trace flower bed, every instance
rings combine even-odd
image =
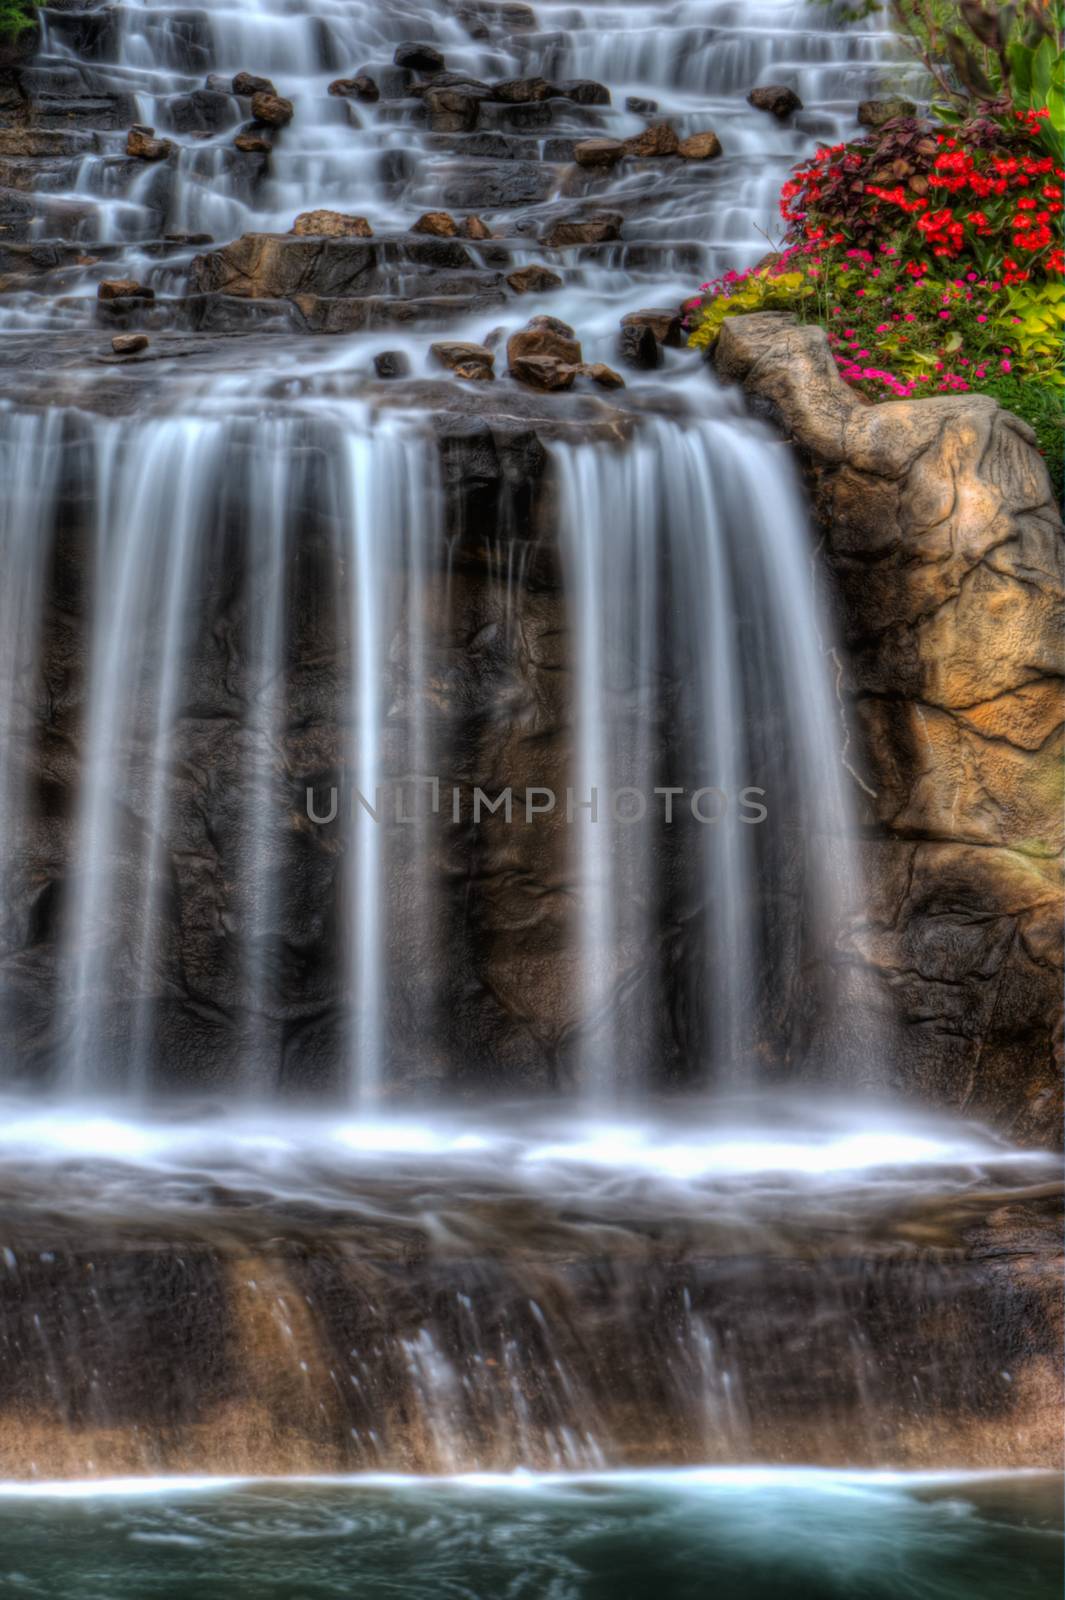
[[[974,390],[991,393],[1032,423],[1060,491],[1061,484],[1062,404],[1061,340],[1065,324],[1065,254],[1062,247],[1062,195],[1065,170],[1046,146],[1046,111],[1015,112],[1010,122],[980,114],[948,130],[918,118],[897,118],[867,138],[817,151],[784,185],[780,205],[787,231],[783,248],[746,273],[731,272],[709,284],[686,307],[691,345],[709,349],[726,317],[756,310],[784,308],[825,327],[841,375],[873,401]]]

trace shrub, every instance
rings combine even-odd
[[[9,41],[17,38],[35,23],[35,12],[37,5],[43,3],[43,0],[0,0],[0,41]]]
[[[1026,399],[1014,408],[1034,426],[1053,473],[1060,477],[1061,403],[1065,385],[1059,358],[1065,326],[1065,261],[1061,233],[1064,169],[1039,143],[1045,116],[1026,113],[1004,126],[983,114],[947,133],[917,119],[898,119],[873,136],[821,151],[796,168],[782,191],[781,212],[788,228],[784,251],[745,274],[727,273],[687,306],[691,344],[708,349],[727,317],[747,311],[780,306],[825,327],[841,376],[873,400],[975,390]]]

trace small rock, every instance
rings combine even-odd
[[[213,93],[223,93],[228,95],[232,93],[232,80],[221,73],[208,73],[204,81],[204,88]]]
[[[245,153],[253,153],[266,154],[271,152],[273,146],[270,140],[261,135],[244,133],[238,135],[234,141],[235,148]]]
[[[245,72],[239,72],[233,78],[230,85],[231,92],[235,95],[248,98],[260,93],[272,96],[276,95],[276,90],[271,80]]]
[[[575,369],[578,375],[586,377],[604,388],[617,389],[626,387],[625,381],[621,375],[604,363],[585,363],[581,362]]]
[[[900,98],[879,100],[868,100],[859,104],[857,111],[857,120],[860,125],[871,128],[879,128],[887,122],[898,118],[914,116],[917,112],[917,105],[908,99]]]
[[[534,77],[500,81],[492,84],[490,90],[492,100],[512,104],[524,104],[542,101],[552,96],[555,92],[553,86],[546,80],[540,77]]]
[[[447,212],[438,211],[425,213],[412,225],[411,232],[442,238],[455,238],[458,234],[458,225],[453,217]]]
[[[571,389],[578,371],[577,364],[564,363],[550,356],[518,355],[509,362],[509,375],[516,380],[539,390],[550,392]]]
[[[610,90],[603,84],[593,80],[568,80],[555,85],[555,93],[559,96],[583,105],[608,105],[612,103]]]
[[[294,107],[291,101],[283,97],[262,90],[252,97],[251,108],[255,120],[266,125],[279,128],[289,124],[294,114]]]
[[[658,344],[681,348],[685,344],[680,312],[672,308],[647,308],[630,313],[623,317],[621,325],[623,329],[628,327],[649,328]]]
[[[445,57],[438,49],[427,43],[410,43],[399,46],[394,53],[393,61],[396,66],[417,72],[434,73],[442,71],[445,66]]]
[[[559,363],[575,365],[583,361],[581,346],[571,326],[551,316],[534,316],[525,328],[511,335],[507,343],[508,365],[512,367],[516,360],[527,357],[548,357]]]
[[[111,342],[114,353],[118,355],[131,355],[136,354],[148,348],[149,344],[149,337],[142,333],[127,333],[114,336]]]
[[[659,346],[652,329],[646,325],[623,326],[619,341],[619,351],[622,358],[627,364],[641,370],[654,370],[659,364]]]
[[[98,286],[97,296],[100,301],[115,301],[123,299],[140,299],[150,301],[155,299],[154,290],[134,280],[102,280]]]
[[[507,275],[506,282],[516,294],[552,292],[563,287],[563,280],[558,274],[543,266],[534,264],[514,271]]]
[[[781,85],[768,85],[758,87],[752,90],[747,97],[749,103],[755,108],[769,113],[781,120],[804,106],[802,101],[792,89]]]
[[[454,341],[445,341],[432,344],[429,352],[431,360],[455,373],[457,377],[479,381],[492,381],[494,377],[494,355],[486,346],[473,343]]]
[[[296,218],[290,234],[302,237],[360,238],[364,239],[373,237],[373,231],[366,217],[341,213],[329,210],[316,210],[299,214]]]
[[[465,218],[462,224],[462,233],[466,238],[476,241],[483,241],[492,239],[491,231],[481,218],[475,215],[470,215]]]
[[[541,241],[551,249],[573,245],[593,245],[615,241],[620,238],[623,217],[618,213],[600,213],[589,217],[564,219],[551,224]]]
[[[626,155],[626,145],[619,140],[608,138],[592,138],[577,142],[574,148],[574,158],[579,165],[586,168],[611,168]]]
[[[373,359],[374,368],[378,377],[384,379],[395,379],[407,377],[411,371],[411,364],[406,352],[389,350],[377,353]]]
[[[677,154],[688,160],[703,160],[720,156],[722,149],[718,136],[712,130],[691,135],[680,141]]]
[[[366,102],[377,102],[380,98],[380,90],[374,79],[364,72],[352,78],[337,79],[328,85],[328,93],[333,96],[354,99]]]
[[[431,90],[424,95],[431,131],[444,133],[472,131],[478,121],[480,96],[469,89],[444,88]]]
[[[674,156],[678,153],[680,141],[676,132],[671,125],[663,122],[651,125],[640,133],[625,140],[625,150],[633,156],[646,158]]]
[[[154,128],[134,124],[128,131],[126,149],[128,156],[149,161],[165,160],[175,148],[170,140],[154,138]]]
[[[628,96],[625,101],[625,109],[631,113],[642,115],[652,115],[659,110],[659,104],[656,100],[633,96]]]

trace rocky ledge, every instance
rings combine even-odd
[[[844,969],[872,1007],[886,991],[893,1001],[891,1057],[902,1089],[992,1122],[1015,1138],[1037,1142],[1059,1139],[1062,846],[1062,522],[1030,428],[986,396],[970,394],[871,405],[841,381],[823,331],[774,312],[728,320],[713,354],[719,376],[742,384],[753,407],[786,432],[804,460],[821,529],[843,655],[839,682],[851,731],[850,760],[866,801],[866,846],[872,909],[866,928],[852,935],[858,965]]]

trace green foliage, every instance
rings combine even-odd
[[[17,38],[35,23],[35,10],[44,0],[0,0],[0,41],[9,41]]]
[[[1065,0],[1011,0],[1008,4],[988,5],[982,0],[890,0],[892,14],[901,32],[930,75],[934,83],[933,110],[946,123],[967,120],[977,113],[1005,122],[1014,116],[1040,118],[1039,135],[1047,152],[1059,159],[1065,134],[1065,58],[1062,53],[1062,38],[1065,27]]]
[[[715,342],[727,317],[772,309],[796,310],[806,298],[814,296],[816,287],[799,271],[772,275],[769,270],[761,270],[746,276],[731,295],[719,294],[708,303],[690,340],[693,348],[708,349]]]
[[[1046,282],[1035,287],[1026,285],[1016,287],[1008,297],[1007,304],[1011,327],[1011,338],[1025,369],[1045,384],[1065,387],[1065,377],[1061,365],[1061,353],[1065,336],[1065,284],[1058,282]]]
[[[981,391],[992,396],[1004,407],[1027,422],[1034,429],[1040,451],[1044,455],[1058,502],[1065,500],[1065,403],[1062,388],[1013,375],[1003,375],[989,379],[981,385]]]

